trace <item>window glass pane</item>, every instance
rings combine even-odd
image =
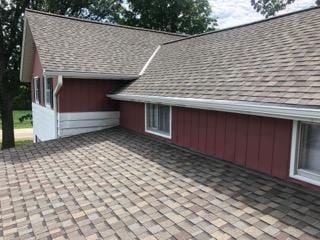
[[[34,78],[35,94],[35,100],[36,102],[40,102],[40,82],[38,77]]]
[[[46,105],[51,107],[52,91],[52,78],[46,78],[45,91],[45,99]]]
[[[170,133],[170,107],[168,106],[153,104],[147,104],[146,107],[146,115],[147,129],[156,132],[169,135]]]
[[[156,117],[157,119],[156,107],[155,105],[151,105],[151,126],[152,128],[156,128],[157,126]]]
[[[303,169],[318,173],[320,174],[320,125],[312,124],[302,124],[301,127],[301,139],[300,156],[300,160],[298,164],[298,169]]]
[[[150,129],[151,127],[152,120],[151,115],[151,105],[149,104],[147,104],[147,109],[146,107],[147,113],[146,112],[147,116],[147,128]]]
[[[159,108],[159,131],[168,132],[169,132],[169,121],[170,115],[169,117],[170,112],[170,108],[167,106],[160,105]]]

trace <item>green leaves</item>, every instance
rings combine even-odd
[[[277,12],[285,9],[288,4],[291,4],[295,2],[295,0],[251,0],[251,4],[255,10],[263,15],[267,18],[273,16],[275,16]],[[320,0],[316,0],[315,4],[319,6],[320,6]]]
[[[162,1],[154,0],[128,0],[128,9],[126,9],[120,19],[121,23],[134,26],[148,28],[165,31],[192,34],[205,32],[213,29],[216,24],[216,20],[212,16],[210,5],[207,0],[160,0]]]

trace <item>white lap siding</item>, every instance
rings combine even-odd
[[[56,138],[56,131],[55,116],[55,112],[51,109],[42,106],[36,103],[32,103],[33,126],[33,132],[34,140],[35,142],[36,136],[39,140],[44,141],[50,140]]]
[[[65,137],[78,134],[84,133],[101,130],[119,125],[119,119],[120,115],[119,111],[108,111],[104,112],[80,112],[58,113],[58,133],[59,137]]]

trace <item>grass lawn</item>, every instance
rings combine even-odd
[[[19,118],[27,114],[31,114],[31,110],[24,111],[22,110],[17,110],[19,111],[15,111],[13,112],[14,122],[14,127],[15,129],[28,128],[32,128],[31,121],[32,120],[26,120],[21,123],[19,120]],[[1,118],[0,120],[0,130],[1,128]]]
[[[15,142],[15,147],[16,147],[28,144],[32,144],[33,142],[33,140],[31,139],[17,139]],[[1,150],[1,140],[0,142],[0,152]]]
[[[18,146],[29,144],[32,144],[33,142],[33,140],[31,139],[19,139],[17,140],[16,140],[15,144],[16,148]]]

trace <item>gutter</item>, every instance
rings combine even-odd
[[[126,75],[107,73],[82,72],[70,71],[58,71],[44,70],[44,75],[49,76],[57,76],[61,75],[65,78],[75,78],[80,79],[78,78],[85,79],[96,79],[115,80],[134,80],[138,78],[140,76],[138,75]]]
[[[54,102],[53,106],[54,104],[55,121],[55,130],[56,130],[55,134],[56,136],[54,137],[58,138],[58,114],[57,109],[58,111],[57,106],[57,97],[59,92],[63,85],[63,77],[62,75],[58,75],[58,81],[56,86],[54,90],[54,96],[53,98]]]
[[[320,122],[320,108],[307,108],[303,107],[283,106],[278,105],[274,104],[264,103],[256,103],[240,101],[216,100],[204,99],[188,98],[172,97],[152,96],[134,95],[118,94],[108,95],[108,97],[117,100],[130,101],[148,103],[153,103],[174,106],[191,108],[209,110],[244,114],[269,117],[286,119],[295,120],[300,120],[312,122]]]

